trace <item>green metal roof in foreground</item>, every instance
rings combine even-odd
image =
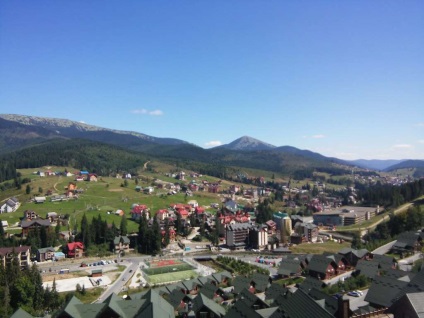
[[[34,318],[33,316],[28,313],[24,310],[19,308],[11,317],[12,318]]]
[[[213,301],[201,293],[193,300],[193,310],[196,314],[199,311],[204,307],[208,308],[209,310],[219,317],[223,317],[226,313],[224,308]]]
[[[155,291],[150,290],[146,293],[138,295],[141,297],[135,297],[129,300],[124,300],[114,294],[110,296],[101,303],[88,304],[84,304],[74,296],[69,301],[62,312],[58,317],[86,318],[103,317],[114,317],[131,318],[135,317],[146,318],[154,318],[158,317],[163,318],[175,318],[174,307],[170,304]],[[14,318],[20,318],[18,316]]]

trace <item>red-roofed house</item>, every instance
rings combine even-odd
[[[184,209],[179,209],[177,213],[179,213],[182,219],[187,219],[189,215],[189,212],[188,211]]]
[[[134,220],[140,219],[143,212],[147,212],[147,210],[148,210],[146,205],[135,205],[130,213],[131,214],[131,218]]]
[[[197,215],[200,215],[205,213],[205,209],[202,207],[199,206],[195,208],[195,211]]]
[[[168,210],[164,209],[161,209],[156,212],[156,216],[159,221],[164,221],[167,217],[168,219],[169,215]]]
[[[84,246],[82,242],[71,242],[73,243],[68,243],[66,247],[67,253],[67,257],[70,258],[79,258],[83,256],[83,252]]]
[[[170,243],[175,242],[176,232],[172,227],[170,228],[169,229],[169,233]],[[162,239],[165,237],[166,231],[164,230],[161,231]]]

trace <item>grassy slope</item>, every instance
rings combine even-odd
[[[172,203],[183,203],[190,200],[197,200],[200,205],[208,206],[214,202],[219,202],[216,195],[205,192],[197,192],[191,197],[185,198],[185,195],[181,193],[171,196],[166,195],[166,190],[156,189],[154,193],[150,195],[146,195],[135,191],[135,180],[128,180],[128,187],[120,187],[124,180],[110,177],[103,177],[97,182],[78,182],[77,186],[85,190],[78,200],[72,200],[61,202],[51,202],[48,200],[42,204],[36,204],[28,201],[35,195],[41,195],[37,192],[40,186],[43,190],[43,193],[50,189],[59,194],[63,193],[66,186],[75,179],[72,177],[58,177],[54,176],[41,178],[32,173],[37,170],[46,171],[46,167],[35,169],[20,170],[22,177],[31,177],[32,181],[30,185],[32,189],[29,195],[25,194],[26,184],[23,185],[21,190],[11,190],[1,193],[0,201],[4,200],[12,196],[16,196],[21,203],[21,207],[16,212],[0,215],[0,220],[7,220],[10,226],[18,222],[23,215],[24,210],[33,210],[42,217],[46,216],[48,212],[56,212],[60,214],[70,214],[72,227],[76,219],[79,225],[84,212],[90,220],[99,214],[110,223],[114,222],[118,228],[121,220],[119,216],[112,214],[107,214],[107,211],[115,211],[119,209],[123,209],[128,220],[128,231],[137,231],[138,227],[137,223],[130,220],[130,211],[132,204],[137,203],[142,204],[146,204],[154,214],[159,209],[166,208]],[[144,187],[151,185],[151,181],[156,177],[162,180],[173,181],[178,181],[174,179],[168,179],[164,175],[151,173],[143,173],[150,180],[146,182],[139,182],[140,186]],[[65,168],[51,167],[53,171],[63,171]],[[216,178],[207,177],[208,179],[216,181]],[[75,169],[67,169],[71,172]]]
[[[321,254],[324,252],[336,253],[342,249],[346,247],[350,247],[351,246],[350,242],[337,243],[333,241],[326,241],[328,242],[313,244],[301,244],[296,246],[290,247],[290,250],[294,253],[299,253],[304,254],[302,253],[311,254]]]

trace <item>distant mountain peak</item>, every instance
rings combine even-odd
[[[276,148],[276,146],[269,144],[249,136],[243,136],[239,138],[228,144],[220,146],[220,148],[224,148],[232,150],[246,151],[265,150],[270,150]]]

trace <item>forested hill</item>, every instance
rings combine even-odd
[[[148,159],[146,155],[136,152],[127,150],[114,146],[92,141],[75,139],[64,141],[60,139],[56,139],[37,146],[26,148],[22,150],[4,155],[0,159],[0,182],[6,180],[13,179],[12,169],[27,168],[36,168],[47,165],[64,166],[69,166],[99,174],[100,175],[108,175],[112,173],[121,171],[134,172],[145,163]]]
[[[399,163],[392,165],[391,166],[386,168],[385,171],[393,171],[398,169],[413,168],[424,168],[424,160],[406,160]]]
[[[26,165],[37,166],[51,164],[54,159],[59,166],[65,163],[78,163],[79,167],[84,167],[91,170],[100,169],[99,174],[105,174],[109,171],[119,169],[121,165],[120,160],[126,157],[117,154],[121,152],[144,157],[150,156],[173,163],[178,162],[183,167],[219,177],[224,177],[230,169],[247,168],[271,171],[299,178],[311,177],[314,170],[327,172],[331,174],[347,173],[349,168],[344,162],[335,158],[329,158],[307,150],[301,150],[291,146],[275,147],[250,137],[242,137],[234,142],[239,149],[227,149],[223,147],[204,149],[181,140],[169,138],[158,138],[138,133],[113,130],[89,125],[68,120],[18,115],[0,115],[0,154],[18,150],[42,144],[41,148],[33,147],[23,152],[18,156],[25,158],[25,165],[22,158],[16,161],[22,166]],[[63,144],[51,141],[56,138],[63,138]],[[85,154],[80,152],[77,147],[84,147]],[[121,164],[128,169],[128,162]],[[113,145],[106,150],[106,144]],[[80,141],[73,141],[76,137]],[[30,154],[36,154],[33,158]],[[105,156],[110,157],[106,161]]]

